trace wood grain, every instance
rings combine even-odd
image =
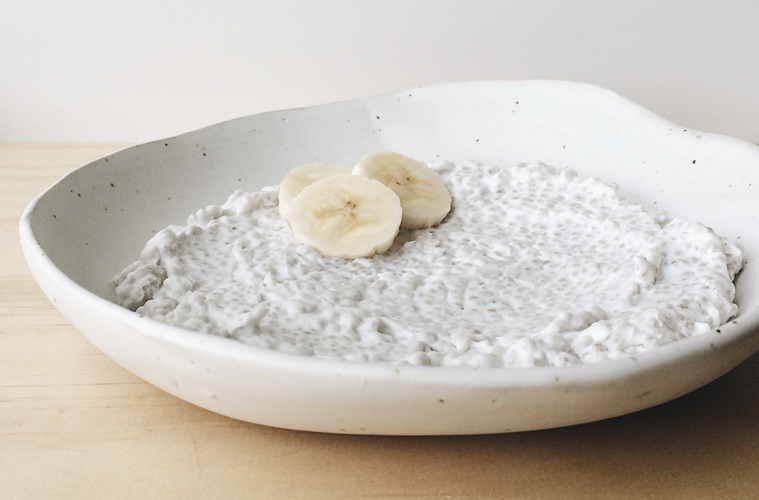
[[[385,499],[576,498],[590,499],[651,498],[691,499],[722,498],[759,498],[759,358],[754,357],[714,383],[670,403],[619,418],[561,429],[505,435],[407,438],[344,436],[279,430],[240,422],[202,410],[148,385],[116,365],[87,342],[48,302],[27,270],[18,241],[18,219],[27,203],[72,168],[125,146],[118,144],[0,144],[0,362],[0,498],[289,498],[381,498]]]

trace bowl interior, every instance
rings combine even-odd
[[[188,215],[202,207],[223,202],[235,189],[252,190],[280,182],[284,174],[299,163],[323,161],[353,165],[368,151],[395,150],[424,161],[440,157],[455,161],[473,159],[505,167],[520,161],[540,160],[554,166],[575,168],[582,176],[594,176],[620,185],[623,194],[634,201],[658,206],[670,215],[699,221],[745,246],[747,265],[737,281],[739,306],[744,311],[759,304],[757,280],[752,264],[759,237],[751,228],[757,216],[759,148],[745,142],[681,127],[666,121],[612,92],[588,85],[545,81],[537,82],[483,82],[443,85],[368,99],[245,117],[168,139],[132,147],[91,163],[66,176],[40,199],[33,211],[35,236],[51,261],[79,285],[103,298],[113,300],[110,278],[135,259],[151,235],[170,224],[184,224]]]

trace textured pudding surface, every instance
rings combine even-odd
[[[162,322],[210,334],[230,337],[267,349],[308,356],[355,361],[479,367],[562,365],[622,358],[715,328],[737,314],[732,280],[742,265],[742,249],[700,224],[668,218],[661,213],[620,199],[615,188],[596,179],[580,179],[572,169],[559,171],[538,162],[503,169],[468,161],[458,165],[438,160],[427,165],[443,180],[453,199],[452,211],[442,223],[429,229],[400,232],[389,251],[368,259],[347,260],[323,256],[311,247],[297,244],[277,209],[277,186],[251,193],[235,192],[224,205],[206,207],[190,217],[185,226],[168,226],[149,241],[138,260],[113,279],[119,304]]]

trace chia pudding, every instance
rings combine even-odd
[[[450,213],[440,225],[422,230],[401,230],[389,250],[380,255],[352,260],[323,256],[311,247],[296,243],[278,208],[278,185],[250,193],[235,191],[223,205],[212,205],[190,216],[185,226],[169,226],[149,240],[139,259],[114,278],[118,304],[159,321],[208,334],[229,337],[258,347],[297,355],[362,362],[471,367],[522,367],[589,363],[622,358],[716,328],[737,314],[733,279],[742,266],[742,249],[699,223],[667,218],[663,213],[622,200],[614,187],[594,178],[580,179],[572,169],[557,170],[539,162],[502,169],[472,161],[455,164],[442,160],[427,164],[447,186],[453,201]]]

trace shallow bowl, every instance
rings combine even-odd
[[[668,122],[627,99],[595,86],[557,81],[498,81],[445,84],[353,101],[249,116],[116,152],[72,171],[28,205],[20,224],[21,241],[29,266],[46,295],[83,335],[116,362],[148,382],[190,403],[237,419],[284,428],[341,433],[414,435],[494,433],[557,427],[608,418],[663,403],[702,386],[730,370],[759,349],[759,268],[752,260],[759,250],[759,232],[753,230],[759,210],[759,147],[739,140],[693,130]],[[536,159],[621,185],[621,193],[634,201],[660,207],[670,215],[697,220],[745,246],[746,265],[736,282],[740,316],[721,328],[623,360],[564,367],[474,369],[357,364],[292,356],[259,349],[236,341],[164,325],[115,305],[111,277],[136,259],[148,238],[169,224],[181,224],[198,208],[223,202],[237,188],[252,190],[276,183],[295,165],[319,160],[352,165],[368,151],[394,150],[422,160],[443,157],[455,162],[472,159],[503,166]]]

